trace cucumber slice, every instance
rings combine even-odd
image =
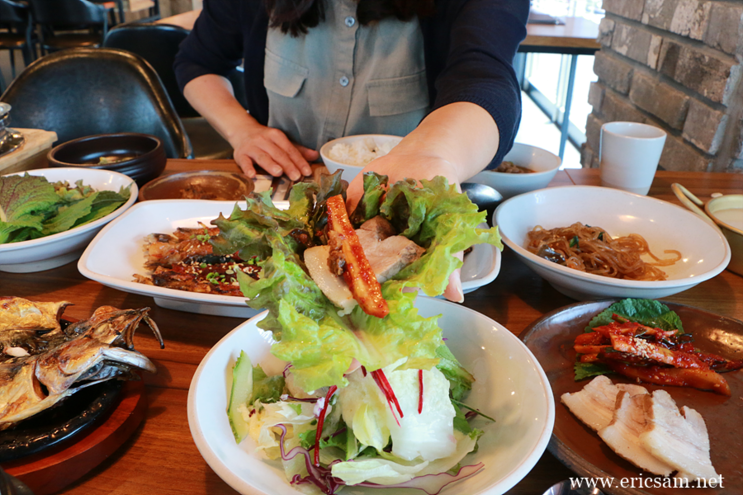
[[[249,404],[251,402],[253,387],[253,368],[249,356],[242,350],[232,370],[233,378],[229,403],[227,413],[229,420],[236,442],[239,443],[247,436],[249,427],[240,410],[240,406]]]

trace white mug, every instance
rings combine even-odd
[[[600,137],[600,148],[599,152],[601,185],[619,189],[643,195],[647,195],[654,177],[666,138],[666,131],[650,125],[632,122],[611,122],[602,125]]]

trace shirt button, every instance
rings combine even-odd
[[[349,84],[349,80],[346,76],[342,76],[339,81],[340,85],[344,87],[345,87]]]
[[[350,16],[349,16],[345,18],[345,23],[347,27],[353,27],[355,23],[356,22],[354,17]]]

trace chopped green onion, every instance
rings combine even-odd
[[[203,262],[200,264],[200,268],[205,268],[207,267],[207,263]]]
[[[569,245],[571,248],[574,247],[579,247],[579,239],[577,235],[570,240]]]
[[[598,236],[598,238],[601,242],[602,241],[604,240],[603,235],[604,237],[604,232],[600,232]]]
[[[217,285],[215,284],[219,284],[218,278],[219,276],[220,275],[216,272],[211,272],[205,276],[206,280],[211,283]]]

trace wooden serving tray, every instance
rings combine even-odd
[[[97,423],[69,441],[45,451],[2,464],[2,468],[9,474],[17,478],[24,483],[37,495],[45,495],[55,493],[83,476],[113,453],[131,436],[145,417],[147,403],[142,381],[128,381],[122,388],[120,401],[109,414],[100,419]]]

